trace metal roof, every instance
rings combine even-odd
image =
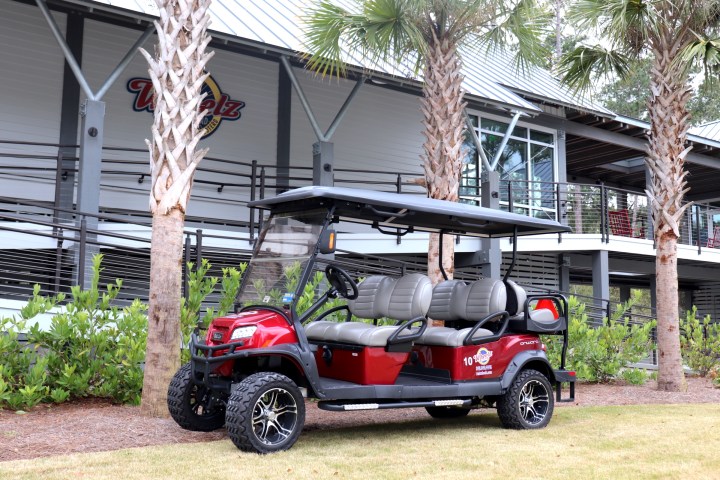
[[[612,112],[586,98],[576,96],[542,68],[531,68],[524,72],[517,72],[512,57],[500,51],[492,52],[465,49],[462,53],[465,78],[463,86],[469,98],[477,101],[494,103],[500,106],[532,113],[541,113],[540,107],[520,96],[525,95],[560,105],[612,116]],[[211,32],[214,36],[242,43],[261,44],[295,55],[305,53],[302,17],[315,2],[314,0],[214,0],[210,6]],[[421,83],[421,77],[414,74],[413,61],[409,59],[401,65],[373,65],[356,56],[347,55],[347,63],[363,69],[373,71],[373,75],[399,77]],[[102,4],[123,9],[144,16],[158,16],[156,2],[145,0],[66,0],[71,2],[92,5]],[[346,0],[333,0],[350,11],[354,4]]]
[[[689,133],[702,137],[720,142],[720,120],[689,129]]]
[[[504,211],[448,201],[427,198],[422,196],[338,187],[309,186],[288,191],[272,198],[249,202],[247,206],[284,211],[308,210],[313,208],[335,206],[335,213],[343,220],[360,223],[370,223],[377,222],[380,227],[403,228],[413,227],[414,231],[433,232],[452,232],[481,237],[511,237],[517,227],[517,235],[532,235],[550,233],[571,232],[570,228],[554,221],[534,218]]]

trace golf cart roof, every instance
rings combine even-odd
[[[248,206],[280,212],[305,211],[311,209],[334,206],[334,213],[343,221],[374,224],[382,229],[388,227],[427,232],[441,232],[486,237],[501,237],[512,236],[516,226],[518,235],[532,235],[548,233],[571,232],[570,228],[552,220],[537,219],[517,214],[466,204],[427,198],[419,195],[390,193],[368,190],[334,187],[309,186],[288,191],[272,198],[249,202]]]

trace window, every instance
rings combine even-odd
[[[555,198],[556,165],[555,152],[555,132],[548,130],[540,130],[533,126],[516,125],[499,158],[497,168],[501,181],[500,203],[502,210],[509,210],[511,205],[513,212],[541,218],[556,219]],[[480,188],[483,166],[470,135],[466,134],[465,142],[466,154],[461,175],[460,201],[480,205]],[[503,141],[504,136],[509,126],[509,122],[501,120],[470,115],[470,119],[481,141],[486,156],[491,164]]]

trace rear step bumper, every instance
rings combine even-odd
[[[346,411],[369,410],[382,409],[405,408],[430,407],[469,407],[473,402],[469,399],[464,400],[460,399],[450,399],[448,400],[414,401],[410,402],[364,403],[345,403],[334,401],[324,401],[318,402],[318,407],[323,410],[332,411]]]
[[[575,399],[575,392],[576,372],[564,370],[554,370],[553,372],[555,376],[556,384],[556,402],[573,402]],[[562,398],[563,384],[567,383],[569,387],[569,394],[567,398]]]

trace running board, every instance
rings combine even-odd
[[[318,402],[318,407],[323,410],[332,411],[348,411],[371,410],[382,409],[405,408],[430,407],[469,407],[472,403],[470,399],[465,400],[459,399],[450,399],[448,400],[418,401],[414,402],[371,403],[352,404],[348,403],[342,403],[331,401],[324,401]]]

